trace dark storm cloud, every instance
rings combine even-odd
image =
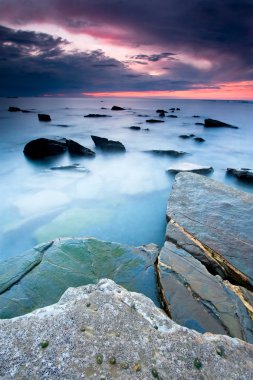
[[[105,56],[103,52],[99,50],[89,52],[65,51],[68,42],[60,38],[55,38],[45,33],[25,32],[12,29],[0,26],[0,95],[4,96],[19,95],[41,95],[45,93],[55,94],[62,93],[80,94],[81,92],[106,91],[123,91],[146,90],[177,89],[190,88],[192,83],[179,80],[170,81],[166,77],[158,79],[145,74],[137,74],[130,70],[122,63],[114,59]]]

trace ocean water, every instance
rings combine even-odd
[[[165,171],[171,167],[182,162],[188,162],[204,165],[213,166],[214,172],[209,177],[244,191],[253,192],[252,187],[226,175],[226,168],[252,168],[253,114],[253,102],[139,99],[47,98],[27,98],[7,99],[1,98],[0,103],[0,138],[1,172],[0,191],[1,196],[0,209],[0,261],[17,255],[39,243],[61,236],[91,236],[104,240],[137,245],[153,242],[161,246],[163,243],[166,224],[165,215],[167,202],[174,178]],[[87,147],[96,151],[96,158],[71,157],[67,152],[60,156],[40,161],[31,161],[24,156],[23,151],[25,144],[34,138],[55,136],[70,138]],[[90,134],[121,141],[125,145],[127,152],[122,154],[103,153],[95,149]],[[176,112],[177,118],[165,117],[162,124],[147,124],[146,119],[157,118],[156,109],[167,109],[180,106],[181,110]],[[201,122],[208,117],[221,120],[240,127],[238,129],[214,128],[208,129],[194,123]],[[186,151],[188,155],[176,158],[156,156],[146,152],[153,149],[172,149]],[[66,170],[50,170],[54,166],[69,165],[77,162],[88,171]],[[192,139],[182,140],[178,135],[192,133],[205,139],[205,143],[197,143]],[[8,113],[8,106],[14,106],[34,111],[34,113]],[[38,122],[37,113],[50,113],[52,120],[48,123]],[[83,118],[90,113],[110,114],[111,118]],[[113,104],[128,108],[124,111],[110,111]],[[142,130],[136,131],[128,128],[133,125],[140,126]],[[199,118],[192,117],[199,114]]]

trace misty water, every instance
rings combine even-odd
[[[0,260],[17,255],[39,243],[48,241],[57,237],[91,236],[104,240],[130,244],[136,246],[151,242],[163,245],[166,224],[165,215],[167,202],[174,178],[165,170],[182,162],[190,162],[214,167],[214,171],[209,177],[244,191],[253,192],[252,187],[226,175],[226,168],[252,168],[253,102],[217,101],[130,99],[54,98],[18,98],[16,99],[0,99],[0,129],[1,175],[0,189],[1,197],[0,210],[1,214],[0,225]],[[40,161],[31,161],[24,156],[23,149],[26,143],[35,138],[60,136],[72,139],[96,152],[96,158],[71,157],[68,153]],[[126,148],[126,153],[117,154],[103,153],[96,149],[90,137],[91,134],[123,142]],[[179,106],[181,110],[176,112],[177,118],[164,117],[162,124],[147,124],[146,119],[157,118],[156,109],[168,109]],[[221,120],[239,127],[239,129],[219,128],[205,128],[194,123],[203,121],[207,117]],[[171,149],[185,151],[190,155],[176,158],[171,157],[155,156],[145,151],[153,149]],[[88,170],[51,170],[52,167],[72,164],[77,163]],[[205,139],[205,143],[199,143],[191,139],[182,140],[178,135],[191,133]],[[33,111],[29,113],[8,113],[8,106],[14,106]],[[47,123],[38,121],[37,113],[49,113],[53,121]],[[113,116],[106,118],[83,118],[90,113],[99,113]],[[126,107],[126,111],[110,111],[113,105]],[[128,128],[133,125],[142,127],[139,132]],[[199,114],[199,118],[192,117]]]

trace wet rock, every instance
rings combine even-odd
[[[179,137],[183,139],[187,139],[191,138],[195,136],[194,134],[182,134],[184,135],[179,135]]]
[[[181,109],[180,108],[176,108],[176,111],[180,111]]]
[[[161,111],[159,114],[159,117],[165,117],[166,115],[165,116],[165,111]],[[167,112],[166,111],[166,113],[167,113]]]
[[[173,107],[173,108],[168,109],[171,111],[175,111],[177,109]]]
[[[101,107],[101,109],[106,110],[104,109],[108,109],[105,107]]]
[[[22,110],[18,107],[9,107],[8,111],[11,112],[19,112]]]
[[[91,135],[91,137],[94,142],[96,146],[102,150],[107,151],[126,151],[125,147],[124,146],[121,142],[117,141],[109,140],[106,138],[99,137],[97,136]]]
[[[204,138],[200,137],[194,137],[194,140],[197,142],[203,142],[206,140]]]
[[[147,119],[146,122],[149,123],[163,123],[164,121],[163,120],[153,119]]]
[[[168,169],[167,172],[175,174],[181,172],[189,172],[201,174],[208,174],[212,172],[213,172],[213,168],[210,166],[203,166],[191,163],[185,162],[183,162],[178,165]]]
[[[195,125],[204,125],[204,123],[198,122],[196,122]]]
[[[20,111],[23,113],[32,113],[34,112],[29,110],[23,109]]]
[[[0,361],[1,375],[7,379],[77,379],[81,378],[94,380],[106,379],[132,380],[137,378],[144,379],[215,379],[245,380],[253,378],[253,366],[252,362],[253,346],[242,341],[219,335],[203,335],[180,326],[169,319],[161,309],[156,308],[152,301],[141,294],[129,292],[112,281],[104,279],[95,285],[68,289],[57,304],[36,311],[30,314],[11,320],[0,321]],[[120,332],[120,338],[116,337]]]
[[[172,114],[170,115],[166,116],[172,118],[177,118],[178,116]]]
[[[236,126],[231,125],[224,122],[221,122],[221,121],[208,118],[204,120],[204,126],[207,127],[225,127],[229,128],[238,129],[238,127]]]
[[[187,154],[187,153],[183,151],[169,150],[150,150],[152,151],[148,151],[146,152],[151,153],[157,155],[166,156],[177,157],[182,156],[186,154]]]
[[[95,152],[89,149],[74,141],[70,139],[65,141],[68,148],[69,153],[73,155],[78,155],[90,157],[94,157],[95,156]]]
[[[46,114],[38,114],[38,117],[39,121],[47,122],[51,121],[51,119],[50,115]]]
[[[192,236],[196,244],[201,248],[205,255],[207,260],[211,259],[214,260],[224,274],[224,278],[229,279],[232,283],[243,286],[251,290],[253,289],[253,235],[252,231],[253,219],[253,195],[242,192],[205,177],[190,173],[181,173],[176,176],[172,192],[169,199],[167,214],[168,220],[173,220],[179,225],[182,230],[187,232],[188,236]]]
[[[196,118],[200,118],[200,116],[198,115],[194,115],[191,117]]]
[[[108,117],[112,117],[110,115],[98,114],[90,114],[83,116],[86,118],[93,118]]]
[[[110,109],[116,111],[118,111],[124,110],[126,109],[118,106],[114,106]]]
[[[40,139],[33,140],[26,144],[23,151],[25,155],[32,159],[42,159],[48,156],[52,156],[57,155],[64,153],[67,149],[66,142],[66,140],[62,139],[56,139],[38,138]]]
[[[130,126],[129,129],[134,130],[139,130],[137,131],[141,130],[141,127],[137,126]]]
[[[244,182],[250,183],[253,184],[253,172],[251,169],[247,169],[245,168],[239,169],[227,168],[227,174],[234,176],[238,179]]]
[[[184,249],[179,247],[171,242],[167,241],[164,246],[159,256],[158,267],[160,281],[166,304],[171,316],[177,323],[202,333],[207,332],[221,334],[225,334],[245,340],[252,343],[253,341],[253,334],[252,330],[253,324],[249,311],[242,300],[238,297],[236,292],[217,276],[214,276],[208,272],[205,266]]]
[[[57,302],[66,289],[97,282],[100,278],[107,277],[116,280],[130,290],[144,293],[155,301],[159,305],[154,264],[158,254],[158,247],[153,244],[142,246],[137,248],[119,244],[100,241],[92,238],[64,238],[55,240],[48,244],[42,244],[16,258],[0,263],[0,318],[10,318],[27,313],[38,308]]]
[[[74,163],[76,164],[61,166],[51,167],[51,170],[64,171],[70,171],[74,170],[80,172],[84,172],[88,173],[89,171],[88,169],[82,166],[79,165],[81,164]]]

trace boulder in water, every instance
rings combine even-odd
[[[204,120],[204,126],[207,127],[225,127],[229,128],[238,129],[238,127],[236,126],[231,125],[221,121],[213,119],[212,119],[209,118]]]
[[[33,140],[26,144],[23,151],[26,156],[32,159],[42,159],[48,156],[53,156],[58,155],[64,153],[67,149],[66,143],[65,139],[56,139],[38,138],[40,139]]]
[[[38,117],[39,121],[47,122],[51,121],[51,119],[50,115],[46,114],[38,114]]]
[[[91,137],[94,142],[96,146],[102,150],[107,151],[124,151],[126,150],[124,146],[121,142],[117,141],[109,140],[106,138],[99,137],[97,136],[91,135]]]

